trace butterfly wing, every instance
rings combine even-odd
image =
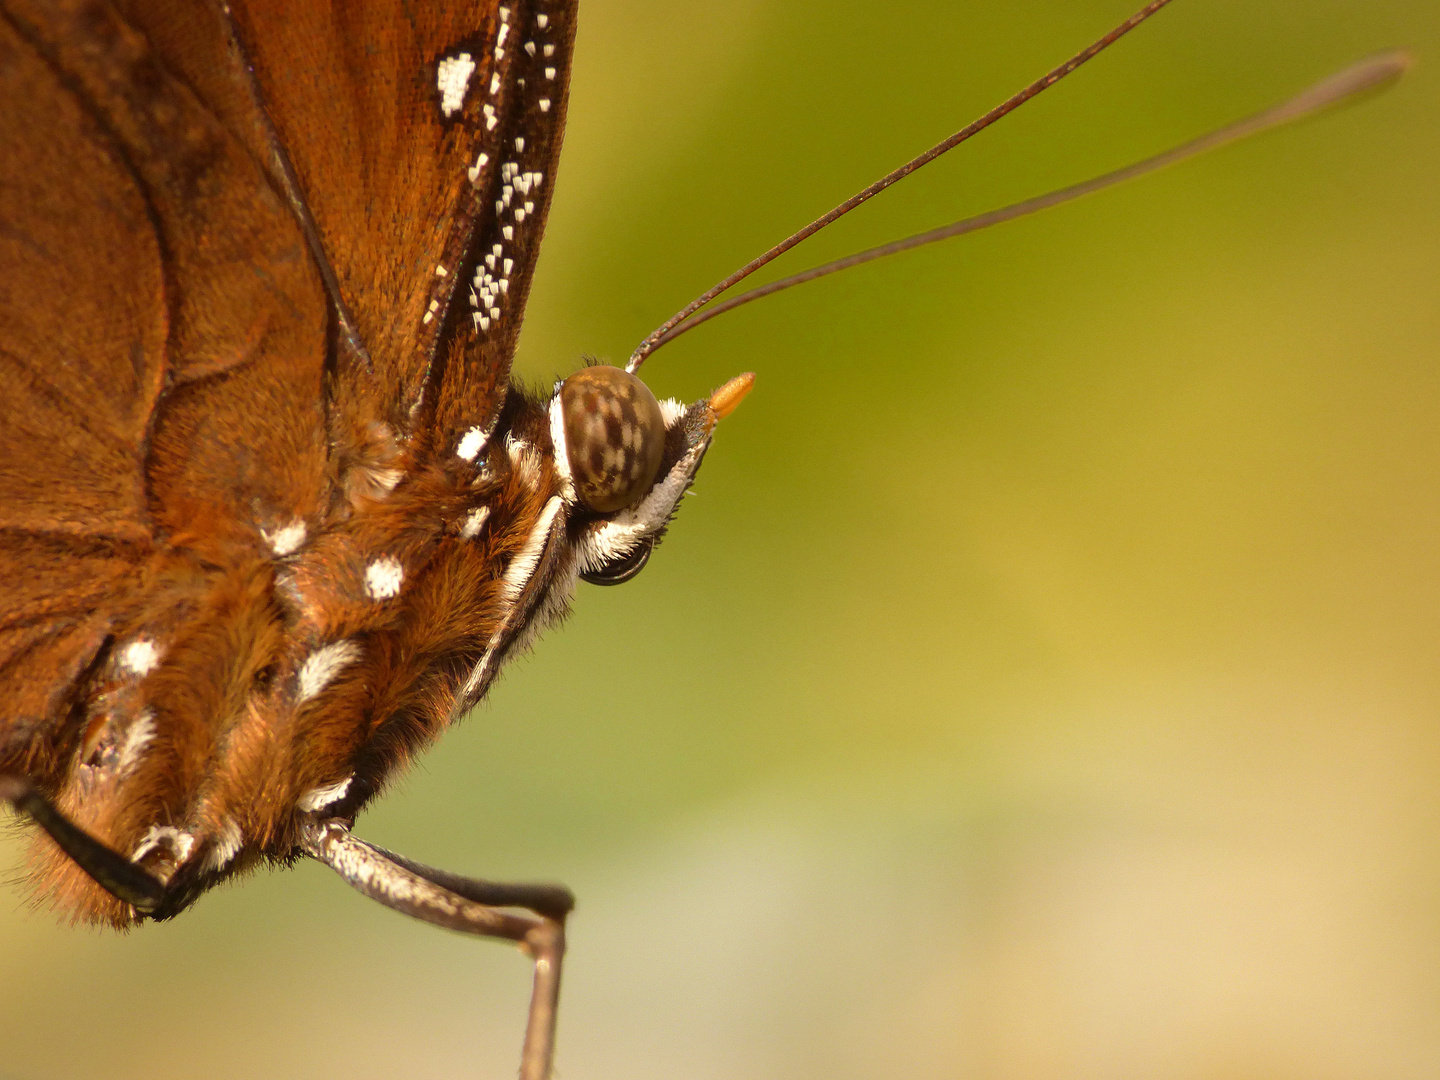
[[[95,659],[119,613],[137,601],[144,566],[158,540],[210,515],[222,526],[231,508],[263,495],[284,506],[316,499],[324,446],[318,403],[324,353],[325,299],[293,218],[249,153],[147,40],[143,27],[98,4],[47,5],[8,2],[0,25],[1,175],[8,218],[0,229],[0,369],[8,397],[0,438],[0,569],[8,581],[0,602],[0,676],[6,691],[0,763],[39,772],[59,750],[54,739],[35,739],[63,718],[75,681]],[[224,425],[210,420],[239,398],[264,404],[265,417],[232,409]],[[287,460],[295,467],[272,471],[264,462]]]
[[[312,218],[315,242],[338,295],[343,331],[353,329],[356,355],[342,356],[340,396],[367,420],[407,429],[421,406],[492,419],[503,394],[551,192],[549,172],[562,136],[575,4],[553,0],[512,0],[503,4],[404,5],[374,1],[296,4],[291,0],[241,0],[230,7],[269,118],[289,160],[280,164]]]

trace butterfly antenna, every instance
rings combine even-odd
[[[719,315],[769,295],[868,262],[1019,218],[1081,197],[1158,170],[1266,130],[1305,118],[1393,83],[1413,62],[1408,53],[1397,51],[1371,57],[1325,79],[1284,102],[1154,156],[1076,184],[863,251],[756,287],[671,323],[650,344],[651,351]]]
[[[676,328],[702,307],[784,253],[900,180],[977,134],[1054,84],[1103,51],[1168,4],[1172,0],[1154,0],[1094,43],[979,118],[928,150],[881,178],[745,265],[702,294],[649,335],[631,355],[626,370],[633,373],[663,340],[671,339]]]

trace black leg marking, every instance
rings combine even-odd
[[[468,933],[514,941],[535,960],[535,977],[521,1061],[520,1080],[548,1080],[553,1053],[564,942],[564,915],[574,903],[568,891],[558,886],[506,886],[464,878],[408,861],[354,837],[343,821],[307,822],[302,831],[302,849],[308,855],[328,865],[357,890],[388,907],[435,925]],[[502,906],[526,907],[537,912],[537,917],[499,910]]]
[[[112,850],[71,822],[24,778],[5,776],[0,778],[0,798],[9,802],[16,811],[33,819],[74,862],[100,885],[119,899],[132,905],[142,914],[152,914],[160,908],[165,894],[165,885],[139,865]]]

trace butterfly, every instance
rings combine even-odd
[[[695,308],[652,335],[627,370],[590,365],[538,395],[512,381],[509,372],[557,173],[576,21],[574,2],[453,4],[420,13],[394,3],[7,3],[0,40],[4,185],[17,214],[0,236],[7,412],[0,458],[0,551],[10,584],[0,602],[0,793],[40,826],[31,863],[38,894],[74,917],[118,926],[175,915],[220,881],[260,865],[312,856],[382,903],[441,926],[518,941],[537,961],[523,1076],[548,1073],[570,894],[558,885],[494,885],[426,867],[355,837],[353,819],[419,752],[484,696],[503,664],[565,613],[578,581],[619,585],[643,569],[697,472],[719,424],[751,387],[745,375],[691,404],[656,400],[633,371]]]
[[[330,863],[358,887],[428,921],[517,940],[537,957],[537,1003],[525,1059],[527,1076],[545,1073],[569,893],[558,887],[492,887],[393,857],[351,836],[348,823],[403,765],[483,695],[505,660],[564,612],[578,579],[618,584],[645,564],[735,396],[659,403],[635,376],[591,366],[541,397],[510,383],[509,370],[552,194],[567,102],[576,4],[559,0],[447,5],[418,14],[394,3],[146,3],[7,3],[3,25],[4,185],[23,215],[4,232],[5,380],[10,392],[0,479],[7,589],[0,611],[4,695],[0,766],[9,799],[42,825],[31,864],[40,895],[75,917],[117,926],[174,915],[215,883],[258,864],[308,854]]]

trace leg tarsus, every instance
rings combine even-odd
[[[558,1015],[558,1005],[562,961],[565,949],[565,934],[563,922],[545,917],[526,939],[523,947],[535,960],[534,981],[522,1052],[520,1080],[547,1080],[550,1074]]]

